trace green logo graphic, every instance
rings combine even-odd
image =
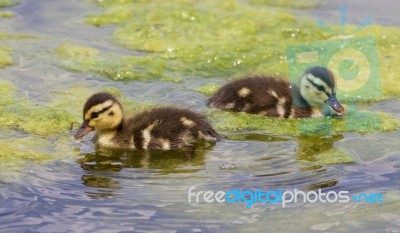
[[[374,37],[367,37],[349,38],[348,36],[343,39],[295,45],[288,47],[286,51],[288,62],[288,70],[289,78],[292,83],[298,84],[305,70],[314,66],[323,66],[328,68],[335,76],[337,87],[337,96],[340,101],[352,105],[361,101],[370,101],[380,99],[382,95],[378,56],[376,41]],[[328,135],[333,133],[332,120],[330,119],[321,121],[305,119],[300,123],[299,130],[301,135],[318,134]],[[346,120],[346,126],[349,131],[366,131],[365,127],[359,124],[354,124],[359,117],[351,118],[354,116],[360,116],[360,114],[354,114],[355,107],[348,106],[346,110],[347,113],[344,120]],[[346,7],[341,7],[340,12],[343,33],[344,30]],[[326,25],[319,20],[318,25],[327,31],[333,34],[333,31]],[[370,22],[370,18],[366,18],[355,31],[357,31],[361,29]],[[375,121],[379,117],[369,113],[371,120]],[[348,114],[350,109],[353,114]],[[364,116],[369,115],[364,113]]]

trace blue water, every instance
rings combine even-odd
[[[400,232],[400,148],[399,143],[400,131],[386,133],[364,134],[351,133],[321,138],[279,137],[251,132],[232,133],[222,132],[227,138],[213,146],[198,148],[194,151],[164,152],[138,152],[94,151],[88,138],[80,145],[74,144],[71,135],[70,152],[64,157],[42,162],[29,162],[17,174],[0,176],[0,232],[261,232]],[[97,28],[81,24],[85,15],[97,11],[95,6],[82,1],[26,0],[10,9],[18,13],[16,18],[2,21],[1,28],[9,32],[37,35],[39,39],[26,42],[8,42],[15,50],[17,65],[0,70],[0,77],[16,84],[20,92],[28,94],[30,99],[39,102],[46,102],[51,93],[62,90],[71,84],[83,82],[93,87],[114,86],[121,90],[128,98],[144,101],[162,103],[172,103],[200,110],[204,109],[205,96],[192,90],[194,86],[202,86],[204,81],[195,77],[178,84],[159,81],[142,82],[138,81],[118,82],[94,75],[68,72],[48,59],[44,52],[55,48],[58,44],[69,40],[108,51],[125,54],[126,50],[113,44],[108,37],[112,31],[112,27]],[[351,194],[368,193],[383,193],[384,203],[358,203],[354,202],[326,204],[320,203],[293,203],[284,208],[277,204],[257,204],[247,209],[244,203],[225,204],[188,203],[188,189],[195,185],[197,190],[227,191],[236,188],[252,190],[260,189],[309,190],[337,191],[348,190]],[[399,100],[389,100],[364,106],[369,110],[389,112],[399,119]],[[353,163],[326,164],[317,162],[316,157],[330,151],[346,155],[353,159]],[[319,12],[333,10],[333,5],[322,5]],[[363,16],[364,8],[359,6],[352,10]],[[385,22],[397,23],[389,13]],[[298,14],[321,14],[304,11]],[[223,82],[215,77],[214,82]]]

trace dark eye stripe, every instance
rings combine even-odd
[[[92,112],[91,117],[91,119],[97,118],[101,113],[103,113],[112,107],[114,105],[110,105],[109,107],[104,108],[101,110],[96,112]]]
[[[316,88],[320,91],[324,92],[329,98],[331,95],[331,94],[327,92],[324,86],[320,85],[319,85],[315,83],[311,80],[308,78],[306,79]]]

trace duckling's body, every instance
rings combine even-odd
[[[100,130],[97,134],[96,143],[102,147],[111,147],[135,149],[164,149],[162,150],[174,149],[190,145],[197,140],[216,141],[219,136],[206,121],[204,117],[188,110],[170,107],[161,107],[145,111],[131,117],[124,118],[118,128],[110,132]]]
[[[211,127],[203,116],[189,110],[172,107],[160,107],[151,109],[130,117],[124,117],[121,105],[115,97],[107,93],[98,93],[89,98],[84,108],[84,121],[79,131],[75,134],[75,138],[79,139],[91,131],[96,129],[96,135],[93,139],[98,147],[130,149],[163,149],[161,150],[175,149],[191,145],[195,142],[200,140],[211,141],[217,141],[220,137],[216,131]]]
[[[336,98],[335,89],[335,81],[331,72],[325,68],[321,67],[313,67],[305,72],[300,83],[300,87],[289,82],[283,79],[262,75],[247,77],[228,83],[219,89],[207,102],[207,106],[217,108],[275,117],[292,118],[297,118],[320,117],[326,115],[340,115],[344,110]]]

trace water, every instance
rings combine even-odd
[[[310,12],[309,13],[322,19],[326,19],[332,23],[339,23],[339,19],[338,8],[341,6],[348,6],[347,22],[353,24],[357,24],[369,16],[373,19],[373,22],[380,25],[389,26],[398,26],[400,22],[395,12],[399,6],[399,2],[388,0],[379,1],[375,1],[353,0],[354,1],[346,0],[330,0],[326,1],[317,1],[320,5],[319,10]]]
[[[68,152],[64,157],[44,162],[30,162],[13,178],[0,178],[0,232],[235,232],[257,232],[261,231],[284,232],[400,232],[400,191],[400,147],[398,143],[400,131],[387,133],[361,134],[352,133],[320,138],[294,137],[279,137],[248,132],[235,133],[223,132],[225,139],[213,146],[202,146],[196,149],[176,152],[126,152],[102,150],[95,152],[88,138],[78,145],[73,142],[72,134]],[[205,96],[192,90],[197,86],[202,86],[204,81],[199,78],[188,79],[181,84],[156,81],[117,82],[91,74],[67,72],[47,58],[46,52],[61,42],[73,41],[99,48],[124,54],[126,50],[111,43],[107,37],[112,31],[112,27],[96,28],[80,24],[86,14],[97,11],[95,6],[78,1],[26,0],[12,9],[19,15],[8,24],[2,23],[1,28],[11,32],[36,35],[40,39],[21,42],[6,41],[10,44],[19,43],[15,48],[17,64],[1,71],[1,78],[16,83],[20,94],[38,103],[46,103],[51,95],[64,90],[73,83],[84,83],[93,87],[113,86],[118,88],[129,98],[141,101],[178,104],[200,110],[204,109]],[[196,185],[196,191],[242,189],[286,189],[315,190],[321,188],[326,192],[346,190],[353,194],[381,192],[384,196],[384,203],[336,203],[332,204],[310,203],[296,203],[284,208],[277,204],[257,204],[247,209],[244,203],[228,204],[188,203],[188,189]],[[365,106],[370,110],[389,112],[399,119],[399,100],[389,100]],[[326,164],[320,163],[317,157],[332,152],[353,158],[353,163]],[[225,82],[215,77],[214,82],[221,83]],[[16,132],[10,135],[16,137]]]

